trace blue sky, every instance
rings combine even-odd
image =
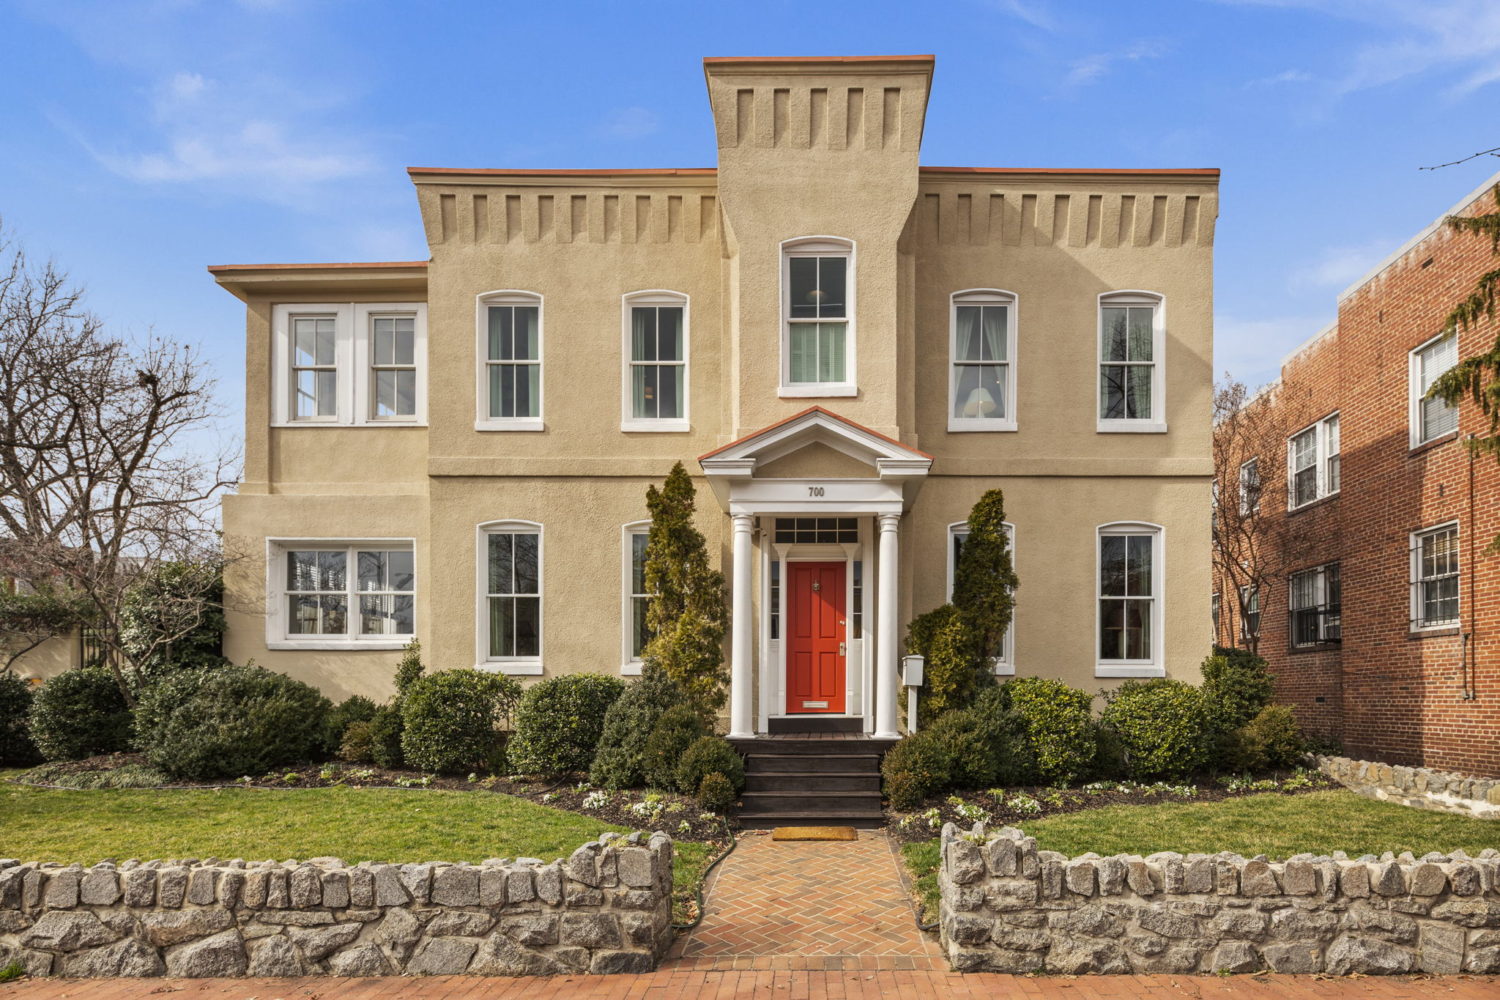
[[[1255,384],[1274,377],[1279,358],[1334,317],[1336,293],[1499,168],[1493,157],[1434,172],[1417,169],[1500,144],[1500,4],[1490,0],[1036,0],[572,3],[231,0],[0,0],[0,52],[6,72],[0,118],[0,218],[36,255],[53,257],[89,287],[88,305],[122,333],[158,332],[199,344],[219,373],[226,408],[237,415],[243,390],[243,309],[202,270],[207,263],[426,258],[407,165],[525,167],[712,166],[713,134],[699,62],[703,55],[937,54],[922,160],[925,164],[1087,167],[1215,166],[1224,169],[1216,258],[1216,366]]]

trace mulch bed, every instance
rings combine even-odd
[[[692,797],[637,789],[621,791],[599,790],[588,784],[586,775],[570,775],[563,779],[533,780],[520,777],[478,777],[430,775],[415,771],[388,770],[366,765],[333,762],[286,769],[246,780],[186,781],[174,780],[162,787],[183,788],[227,786],[282,789],[338,787],[428,789],[506,794],[631,829],[662,830],[681,840],[721,841],[726,834],[726,817],[702,809]],[[22,783],[65,787],[94,775],[129,767],[145,770],[150,767],[142,754],[118,753],[80,760],[46,764],[14,777]]]
[[[1269,792],[1291,795],[1338,787],[1335,782],[1316,772],[1303,771],[1263,776],[1258,786],[1231,789],[1214,782],[1144,785],[1127,782],[1111,782],[1064,789],[1041,787],[1001,789],[1003,800],[987,791],[971,791],[929,798],[917,809],[907,813],[887,809],[887,832],[899,843],[927,841],[937,836],[943,824],[950,821],[965,829],[981,818],[974,810],[982,810],[990,815],[984,821],[991,826],[1007,825],[1023,827],[1027,822],[1046,817],[1117,805],[1156,805],[1171,802],[1211,802]],[[1267,782],[1275,782],[1275,787],[1266,787]]]

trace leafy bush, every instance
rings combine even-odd
[[[337,755],[343,743],[345,733],[349,726],[355,723],[368,723],[376,714],[378,707],[372,700],[358,695],[354,695],[334,707],[328,716],[323,743],[323,751],[326,756]]]
[[[956,606],[945,604],[912,620],[908,627],[906,646],[908,652],[925,656],[924,685],[918,704],[918,730],[925,728],[946,712],[970,705],[985,688],[995,683],[986,658],[981,655],[976,635]]]
[[[1295,766],[1307,748],[1307,744],[1289,706],[1267,705],[1249,722],[1234,732],[1230,744],[1232,752],[1223,763],[1234,770],[1256,772],[1271,768],[1285,768]]]
[[[688,748],[677,765],[675,777],[678,790],[686,794],[694,794],[698,792],[705,777],[712,773],[722,774],[730,781],[732,794],[736,795],[744,788],[745,772],[743,757],[725,739],[715,736],[704,736],[693,742]]]
[[[1023,729],[1023,756],[1017,764],[1025,784],[1069,785],[1091,770],[1097,751],[1096,728],[1090,711],[1092,696],[1057,680],[1034,677],[1012,678],[1002,688],[1003,703],[1018,715]]]
[[[731,778],[720,772],[715,771],[704,775],[696,791],[697,802],[703,809],[722,813],[733,805],[738,794]]]
[[[30,736],[37,749],[46,760],[76,760],[129,749],[133,716],[113,673],[105,667],[86,667],[66,671],[50,679],[35,693],[29,715]]]
[[[605,717],[610,707],[624,692],[625,684],[617,678],[588,673],[561,676],[542,681],[526,690],[516,714],[516,729],[508,749],[511,766],[521,773],[554,775],[587,770],[594,759],[603,730]]]
[[[354,721],[345,728],[338,752],[339,759],[352,763],[374,763],[374,752],[373,725],[372,721]]]
[[[690,705],[680,705],[667,709],[658,719],[646,743],[643,754],[643,775],[648,786],[666,790],[676,787],[678,765],[683,759],[689,747],[702,738],[709,735],[708,729],[701,715]]]
[[[644,765],[646,744],[660,717],[668,709],[688,702],[684,690],[661,669],[647,665],[640,678],[629,684],[605,715],[603,731],[590,770],[590,781],[607,788],[618,789],[639,787],[645,782]]]
[[[1253,652],[1227,647],[1215,647],[1214,653],[1205,659],[1202,666],[1203,683],[1202,688],[1216,731],[1227,732],[1245,725],[1273,700],[1273,677],[1269,674],[1267,661]]]
[[[500,726],[521,694],[519,682],[507,676],[467,668],[440,672],[420,677],[410,684],[402,701],[401,753],[409,767],[435,773],[463,773],[486,767],[504,740]]]
[[[953,761],[943,741],[934,737],[931,730],[920,730],[898,743],[885,753],[881,765],[886,794],[892,808],[904,811],[916,809],[924,799],[951,786]]]
[[[148,688],[138,703],[135,722],[140,745],[151,764],[177,778],[200,779],[254,775],[312,759],[321,749],[331,703],[313,687],[282,674],[254,666],[232,666],[211,670],[172,673]]]
[[[136,580],[124,594],[120,610],[119,643],[135,663],[142,678],[149,681],[175,670],[225,667],[230,662],[222,654],[222,642],[226,627],[222,565],[217,561],[173,562],[159,564]]]
[[[26,725],[26,716],[31,710],[32,686],[8,670],[0,670],[0,764],[13,766],[34,764],[41,760]]]
[[[971,710],[976,717],[980,732],[993,766],[993,775],[987,783],[973,787],[986,787],[990,785],[1011,786],[1028,783],[1031,779],[1030,753],[1026,740],[1027,729],[1024,718],[1010,704],[1008,693],[1003,686],[994,686],[981,693]]]
[[[986,730],[985,719],[974,709],[961,709],[949,712],[940,717],[926,730],[918,733],[937,743],[949,762],[947,787],[962,789],[988,788],[996,783],[998,751]]]
[[[371,761],[380,767],[390,770],[401,769],[406,765],[402,750],[403,726],[402,705],[398,700],[378,708],[369,725],[369,752]]]
[[[1211,756],[1213,736],[1208,709],[1202,689],[1182,681],[1156,677],[1146,681],[1126,681],[1110,696],[1101,718],[1102,723],[1118,737],[1129,775],[1136,779],[1184,776],[1203,766]]]

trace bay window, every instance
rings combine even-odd
[[[357,303],[277,304],[272,311],[272,422],[274,426],[367,425],[424,422],[426,305],[420,302],[392,303]]]

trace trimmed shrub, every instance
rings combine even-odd
[[[677,786],[677,768],[691,746],[700,739],[710,734],[702,716],[693,708],[685,704],[668,708],[658,719],[645,745],[643,756],[643,772],[648,787],[670,790]]]
[[[373,749],[373,726],[371,721],[354,721],[345,728],[338,752],[339,759],[351,763],[370,763],[374,762]]]
[[[409,767],[434,773],[464,773],[487,767],[504,738],[500,725],[521,693],[519,682],[507,676],[466,668],[439,672],[421,677],[409,685],[402,701],[401,753]]]
[[[355,723],[368,723],[375,715],[379,707],[371,700],[362,696],[354,695],[333,707],[328,716],[323,745],[324,755],[333,756],[338,754],[343,743],[344,736],[349,726]]]
[[[30,765],[40,762],[40,757],[28,731],[28,714],[32,705],[34,696],[31,684],[9,671],[4,669],[0,674],[0,765]]]
[[[597,674],[581,673],[560,676],[539,682],[526,690],[515,716],[515,732],[507,749],[511,766],[520,773],[554,775],[587,770],[595,757],[608,710],[626,689],[624,683],[617,678]]]
[[[697,801],[701,808],[715,812],[725,812],[733,805],[738,795],[731,778],[720,772],[711,772],[703,776],[696,792]]]
[[[86,667],[67,671],[50,679],[35,692],[29,714],[29,732],[38,752],[48,761],[80,759],[129,749],[132,730],[132,713],[113,673],[105,667]]]
[[[1126,768],[1132,778],[1141,779],[1184,776],[1203,766],[1210,759],[1213,737],[1208,710],[1202,689],[1182,681],[1156,677],[1146,681],[1127,681],[1110,695],[1100,721],[1119,738]]]
[[[1260,771],[1269,768],[1286,768],[1295,766],[1308,746],[1290,708],[1282,705],[1267,705],[1249,723],[1234,732],[1232,744],[1236,752],[1228,763],[1237,770]]]
[[[961,709],[949,712],[940,717],[924,732],[917,733],[937,743],[949,762],[949,781],[946,787],[961,789],[991,788],[996,782],[997,749],[986,730],[985,721],[978,712],[972,709]]]
[[[1269,674],[1267,661],[1256,654],[1246,650],[1215,646],[1214,653],[1205,659],[1202,665],[1203,684],[1202,688],[1214,728],[1220,732],[1228,732],[1246,724],[1271,702],[1273,697],[1273,677]]]
[[[688,703],[685,691],[662,670],[647,665],[639,679],[629,684],[605,715],[603,731],[590,770],[590,781],[610,789],[638,788],[645,782],[644,765],[646,744],[660,717],[667,709]]]
[[[392,770],[405,768],[405,760],[402,750],[403,727],[402,706],[401,701],[395,701],[379,708],[369,724],[369,752],[371,761],[381,768]]]
[[[930,730],[920,730],[898,743],[885,753],[881,766],[886,795],[892,808],[907,812],[918,808],[924,799],[951,786],[953,762],[941,740],[934,738]]]
[[[966,623],[958,608],[951,604],[945,604],[912,620],[908,627],[906,646],[908,652],[925,656],[925,682],[918,704],[918,730],[928,727],[947,711],[970,705],[985,688],[994,685],[993,675],[980,651],[976,634]]]
[[[745,775],[744,760],[728,741],[718,736],[704,736],[693,742],[683,755],[676,769],[676,782],[678,790],[686,794],[698,793],[705,777],[713,773],[723,774],[731,784],[731,793],[736,796],[744,787]]]
[[[1027,783],[1031,776],[1030,753],[1026,740],[1026,726],[1024,718],[1010,706],[1008,694],[1003,686],[994,686],[982,693],[971,710],[976,718],[993,767],[993,774],[988,782],[974,787],[1013,786]]]
[[[314,688],[284,675],[257,666],[231,666],[211,670],[178,672],[161,679],[144,693],[137,707],[135,723],[140,745],[151,764],[175,777],[194,779],[256,775],[311,759],[320,751],[332,703]]]
[[[1096,728],[1091,713],[1092,696],[1060,681],[1035,677],[1013,678],[1001,688],[1003,701],[1019,718],[1024,731],[1022,742],[1023,754],[1016,764],[1021,784],[1069,785],[1090,771],[1098,750]]]

